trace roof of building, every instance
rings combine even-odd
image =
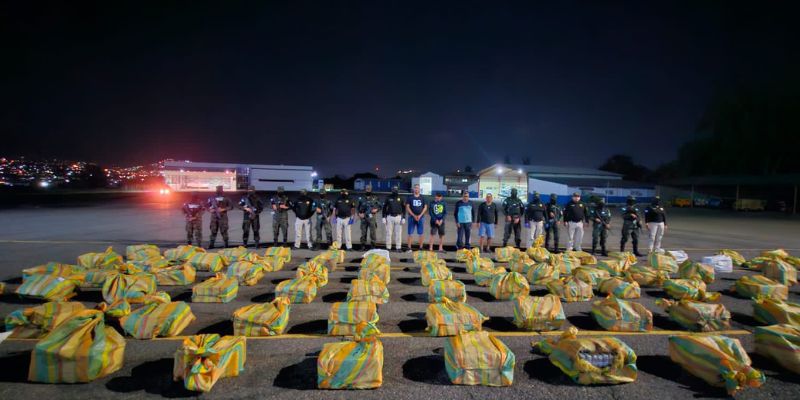
[[[236,163],[224,163],[202,162],[194,162],[186,160],[169,160],[164,162],[164,167],[165,169],[208,170],[221,170],[243,168],[260,169],[258,168],[277,169],[306,169],[310,171],[314,168],[310,166],[284,165],[272,165]]]
[[[591,168],[552,166],[508,164],[498,163],[481,170],[477,173],[481,175],[499,168],[506,168],[512,170],[520,170],[528,174],[528,176],[533,178],[542,177],[590,177],[610,179],[622,179],[622,175],[615,173]]]
[[[644,189],[654,189],[656,184],[643,182],[631,181],[619,179],[589,178],[574,178],[554,177],[552,178],[534,178],[550,182],[563,184],[572,187],[591,187],[600,188],[604,187],[613,188]]]
[[[747,185],[755,186],[768,185],[796,185],[800,184],[800,174],[775,174],[773,175],[717,175],[679,178],[665,182],[666,185],[675,185],[722,186]]]

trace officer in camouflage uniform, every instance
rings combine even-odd
[[[605,205],[605,200],[601,198],[596,203],[595,208],[591,211],[590,216],[593,223],[592,240],[592,249],[591,253],[595,254],[597,246],[599,241],[602,256],[608,256],[606,247],[606,243],[611,220],[611,212]]]
[[[197,193],[193,193],[189,202],[183,204],[182,209],[186,221],[185,226],[187,237],[187,244],[191,245],[193,237],[195,238],[196,246],[200,247],[202,240],[202,216],[204,207]]]
[[[328,245],[332,242],[332,229],[331,225],[332,211],[332,202],[327,197],[325,189],[321,189],[319,193],[319,200],[315,202],[316,210],[316,219],[315,223],[316,237],[315,242],[317,248],[321,248],[322,240],[322,235],[323,229],[326,233]]]
[[[255,192],[255,186],[249,186],[247,195],[243,196],[239,203],[240,208],[243,210],[243,221],[242,225],[243,235],[243,243],[246,248],[248,244],[250,230],[252,229],[254,241],[255,241],[255,248],[258,248],[260,241],[260,213],[263,211],[264,205],[262,201]]]
[[[276,195],[272,197],[271,202],[273,217],[273,242],[274,246],[279,246],[279,235],[282,230],[283,233],[283,240],[280,245],[288,243],[288,212],[292,207],[287,195],[285,194],[283,186],[278,186]]]
[[[361,222],[361,241],[362,249],[367,249],[367,234],[369,230],[370,240],[371,238],[371,247],[376,247],[377,216],[378,217],[377,213],[381,209],[381,205],[377,197],[373,194],[371,185],[368,185],[365,189],[365,195],[359,198],[356,209]]]
[[[216,237],[218,232],[220,233],[224,242],[224,246],[228,248],[229,242],[228,232],[229,228],[227,211],[232,208],[232,204],[230,200],[224,196],[223,190],[223,186],[216,186],[216,194],[208,199],[208,204],[207,206],[211,215],[210,232],[211,230],[209,249],[214,249]]]
[[[620,246],[620,251],[624,253],[628,237],[630,236],[633,248],[634,255],[641,256],[638,250],[638,239],[640,227],[641,227],[639,219],[639,210],[636,205],[636,201],[633,196],[629,196],[626,201],[626,205],[620,209],[623,217],[622,236]]]
[[[557,203],[557,196],[554,192],[550,194],[550,199],[546,207],[545,236],[545,243],[544,247],[546,248],[550,241],[551,234],[552,234],[554,244],[552,252],[558,253],[559,243],[559,236],[558,223],[562,217],[562,209]]]
[[[504,230],[503,247],[507,246],[507,243],[511,235],[512,229],[513,231],[516,245],[519,249],[521,242],[521,233],[522,215],[526,206],[518,196],[518,192],[516,188],[512,188],[510,192],[510,197],[503,200],[502,209],[506,220]]]

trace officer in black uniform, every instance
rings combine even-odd
[[[649,252],[662,252],[661,245],[662,238],[667,228],[667,221],[665,209],[661,204],[661,200],[659,196],[656,196],[652,201],[651,205],[645,208],[645,226],[649,233]]]
[[[605,199],[600,198],[591,212],[591,219],[593,223],[592,240],[592,254],[595,254],[598,243],[599,242],[601,250],[601,254],[604,256],[608,256],[606,247],[606,243],[611,221],[611,212],[605,205]]]
[[[243,243],[245,247],[248,246],[249,234],[252,228],[253,236],[255,243],[255,248],[258,248],[260,241],[260,214],[263,210],[264,206],[263,202],[256,193],[254,186],[249,186],[247,195],[243,196],[239,203],[239,207],[244,211],[243,216],[242,231],[243,229]]]
[[[537,238],[544,234],[544,222],[546,219],[546,206],[541,200],[538,192],[534,192],[525,209],[525,217],[526,225],[529,225],[530,233],[527,247],[531,247]]]
[[[636,200],[633,196],[629,196],[626,201],[626,205],[620,209],[623,218],[622,235],[620,246],[620,251],[623,253],[629,236],[632,243],[634,255],[641,256],[638,250],[638,241],[639,231],[641,227],[639,217],[639,210],[636,204]]]
[[[308,248],[311,249],[313,245],[311,238],[311,219],[315,212],[315,205],[313,200],[308,195],[306,189],[301,189],[300,195],[295,201],[291,203],[292,209],[295,214],[295,241],[294,245],[295,249],[300,249],[302,241],[303,232],[305,232],[305,237]]]
[[[376,242],[376,236],[378,212],[381,207],[378,197],[373,194],[371,185],[366,186],[364,196],[360,197],[356,209],[361,222],[361,245],[363,250],[366,250],[367,246],[367,234],[369,234],[371,241],[371,246],[375,248]]]
[[[351,226],[353,219],[353,215],[355,208],[355,202],[350,198],[349,191],[350,190],[344,189],[341,192],[340,197],[335,201],[333,206],[336,219],[335,228],[335,236],[337,241],[348,250],[352,250],[351,230]]]
[[[568,229],[568,243],[567,250],[582,251],[581,245],[584,229],[584,223],[588,223],[589,219],[589,213],[585,204],[580,199],[582,195],[578,192],[574,192],[570,201],[565,205],[564,212],[564,224]]]
[[[396,245],[395,247],[397,252],[401,251],[402,243],[402,239],[401,235],[403,222],[403,216],[405,212],[405,201],[399,194],[399,190],[396,186],[392,188],[391,194],[385,199],[382,211],[382,221],[385,227],[386,250],[391,250],[392,240],[394,234]]]
[[[550,241],[551,233],[552,235],[554,244],[552,250],[555,254],[559,252],[559,234],[558,223],[562,217],[562,209],[557,203],[557,195],[551,192],[549,201],[546,208],[547,218],[545,225],[545,249]]]
[[[502,209],[506,220],[504,228],[503,247],[507,246],[507,243],[513,230],[516,246],[516,247],[520,247],[521,241],[521,223],[523,211],[525,207],[522,201],[518,196],[518,192],[516,188],[511,188],[510,197],[503,200]]]

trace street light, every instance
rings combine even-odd
[[[316,171],[315,171],[311,173],[311,177],[317,177],[317,175],[318,175]]]

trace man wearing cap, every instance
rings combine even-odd
[[[525,209],[525,220],[530,229],[529,240],[526,247],[531,247],[538,237],[544,235],[544,224],[546,217],[546,206],[541,200],[538,192],[534,192]]]
[[[403,215],[405,211],[405,202],[399,194],[399,190],[397,186],[393,187],[390,195],[385,199],[382,211],[382,221],[385,227],[386,245],[387,250],[391,251],[392,242],[393,235],[395,239],[395,248],[397,252],[401,251],[402,242],[401,233],[402,226],[404,222]]]
[[[520,247],[521,241],[521,232],[522,216],[524,209],[524,205],[522,201],[518,196],[518,192],[517,188],[512,188],[509,197],[503,200],[502,207],[503,213],[505,216],[505,221],[503,243],[503,247],[507,246],[507,243],[513,230],[516,247]]]
[[[192,193],[190,201],[183,204],[182,211],[185,217],[185,227],[187,238],[187,244],[191,246],[193,237],[197,246],[202,247],[202,215],[204,210],[204,206],[197,193]]]
[[[413,186],[413,191],[412,195],[409,195],[406,201],[406,209],[408,216],[407,236],[408,246],[408,251],[412,251],[412,246],[413,236],[415,232],[418,236],[418,245],[420,250],[423,250],[424,234],[424,216],[427,212],[428,208],[426,201],[420,192],[420,187],[418,183]]]
[[[271,198],[271,205],[273,217],[273,246],[279,246],[279,235],[282,230],[283,233],[283,242],[280,242],[281,245],[288,243],[288,213],[291,208],[291,204],[284,191],[283,186],[278,186],[276,195]]]
[[[342,189],[340,196],[334,203],[334,212],[335,216],[334,225],[336,240],[341,244],[345,245],[347,250],[352,250],[351,227],[355,207],[355,203],[350,197],[348,189]]]
[[[443,238],[445,234],[445,223],[446,205],[441,192],[437,192],[434,197],[434,201],[430,203],[429,212],[431,220],[430,225],[429,251],[433,251],[434,243],[434,237],[438,235],[438,251],[443,251]]]
[[[229,231],[228,217],[227,213],[231,206],[230,200],[224,196],[223,186],[217,186],[215,195],[208,199],[208,209],[211,214],[210,231],[211,231],[209,249],[214,249],[216,237],[218,232],[221,234],[225,247],[228,247],[229,242],[228,229]]]
[[[360,197],[356,207],[361,224],[361,242],[362,250],[366,250],[367,246],[367,234],[369,234],[371,241],[371,247],[376,247],[376,237],[378,212],[380,208],[380,203],[376,196],[373,194],[371,185],[366,186],[364,196]]]
[[[315,224],[316,230],[316,248],[321,248],[323,241],[323,230],[325,231],[327,240],[325,243],[330,244],[332,241],[332,229],[331,225],[332,211],[333,209],[331,200],[327,198],[327,194],[324,188],[319,191],[319,200],[315,201],[316,220]]]
[[[646,227],[649,233],[649,251],[662,252],[661,243],[663,235],[667,228],[667,223],[665,210],[660,201],[660,197],[656,196],[652,201],[651,205],[644,209]]]
[[[243,245],[247,247],[249,238],[250,230],[252,230],[253,236],[255,243],[255,248],[258,248],[260,241],[260,214],[263,210],[264,205],[262,201],[255,192],[255,186],[249,186],[247,194],[243,196],[239,203],[239,207],[243,210],[243,221],[242,225],[243,235]]]
[[[584,222],[588,222],[589,216],[586,206],[581,200],[581,194],[575,191],[572,195],[572,199],[565,205],[564,212],[564,224],[568,229],[568,243],[567,250],[581,251],[581,244],[584,230],[583,228]]]
[[[636,199],[632,196],[628,196],[625,206],[620,209],[623,217],[622,235],[620,245],[620,251],[623,253],[629,236],[632,242],[633,250],[635,256],[641,256],[638,250],[638,238],[640,227],[639,210],[636,204]]]
[[[464,248],[469,249],[471,248],[470,239],[472,226],[476,219],[476,210],[470,201],[469,193],[467,190],[463,190],[461,194],[462,196],[460,200],[456,202],[454,214],[457,230],[457,239],[456,246],[458,250]]]
[[[561,207],[557,203],[557,195],[551,192],[549,201],[546,207],[546,214],[547,218],[545,224],[545,249],[549,245],[551,234],[553,238],[553,245],[552,252],[558,253],[559,249],[559,232],[558,223],[561,219],[563,214]]]
[[[301,189],[300,194],[296,201],[292,202],[292,209],[295,214],[295,236],[294,249],[300,249],[301,247],[303,233],[305,233],[306,244],[309,249],[313,247],[311,239],[311,219],[315,212],[315,207],[314,202],[308,195],[306,189]]]
[[[604,199],[600,198],[596,203],[595,207],[591,212],[591,219],[593,223],[592,238],[592,249],[591,253],[595,254],[599,242],[602,256],[607,256],[606,243],[612,215],[610,210],[605,205]]]

